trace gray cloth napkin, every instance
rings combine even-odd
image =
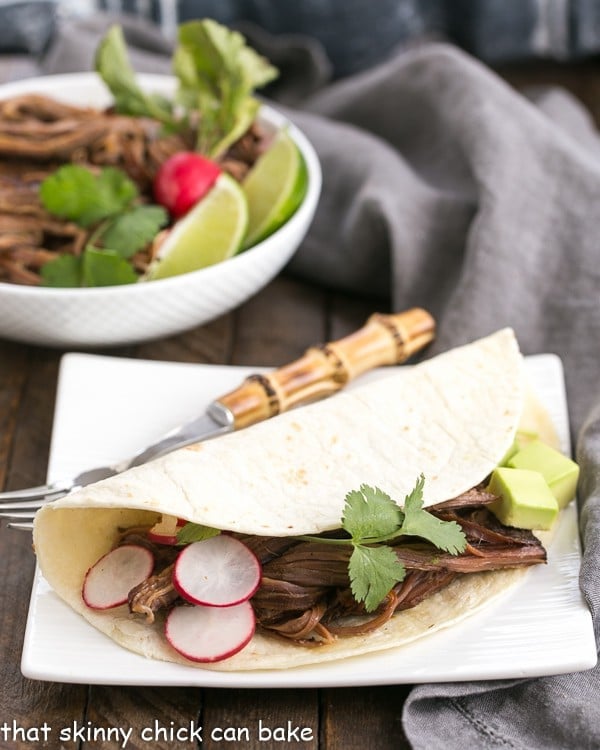
[[[312,280],[361,293],[391,294],[396,310],[419,304],[433,311],[439,322],[439,335],[432,351],[441,351],[509,325],[515,328],[524,353],[556,352],[564,362],[571,419],[582,473],[580,496],[584,556],[580,582],[599,636],[600,620],[600,376],[600,146],[587,115],[568,95],[558,92],[538,93],[527,101],[478,63],[448,45],[430,45],[396,54],[386,64],[303,97],[302,106],[289,113],[313,141],[325,171],[323,192],[315,222],[289,270]],[[510,748],[526,750],[600,747],[600,670],[529,680],[415,686],[404,707],[403,720],[406,734],[415,749]],[[94,39],[78,28],[76,46],[65,43],[74,32],[66,29],[46,59],[47,70],[87,69]],[[167,70],[166,61],[140,40],[140,55],[153,70]],[[285,46],[279,39],[272,48],[285,58]],[[299,100],[298,92],[285,95],[286,101]],[[128,41],[139,41],[133,30]],[[302,54],[293,58],[301,66]]]

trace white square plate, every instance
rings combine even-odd
[[[22,672],[28,678],[76,683],[226,687],[303,687],[368,685],[529,677],[590,669],[597,661],[591,618],[578,587],[580,552],[576,507],[572,503],[565,512],[548,552],[549,564],[530,569],[519,585],[459,625],[443,630],[402,648],[324,664],[293,669],[250,672],[216,672],[146,659],[123,649],[88,624],[53,593],[38,570],[34,580],[22,657]],[[136,453],[174,426],[199,414],[212,399],[236,387],[251,370],[247,368],[156,362],[69,353],[62,359],[49,467],[49,480],[72,475],[91,466],[109,464]],[[540,355],[527,358],[527,367],[534,387],[553,419],[565,452],[569,452],[569,429],[562,366],[555,355]]]

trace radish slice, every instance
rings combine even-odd
[[[123,545],[114,549],[102,557],[87,571],[82,588],[82,597],[87,606],[93,609],[103,610],[115,607],[127,602],[130,590],[148,578],[152,573],[154,566],[154,557],[150,551],[144,547],[137,545]]]
[[[253,636],[255,628],[255,616],[251,604],[247,601],[231,607],[180,606],[175,608],[168,615],[165,626],[165,634],[168,641],[175,650],[189,660],[203,663],[220,661],[232,656],[246,646]]]
[[[193,543],[183,549],[176,561],[173,576],[173,585],[182,597],[194,604],[216,607],[231,607],[247,600],[254,594],[260,583],[261,569],[258,559],[243,543],[231,536],[219,535],[206,540]]]
[[[148,530],[147,535],[149,540],[155,543],[173,545],[177,544],[177,534],[180,524],[178,517],[164,514],[158,522]]]

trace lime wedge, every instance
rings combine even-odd
[[[306,192],[308,180],[307,170],[300,152],[292,139],[285,130],[280,130],[267,151],[261,155],[242,183],[242,187],[248,201],[249,218],[248,229],[244,244],[245,249],[255,244],[273,232],[286,222],[301,204]]]
[[[158,260],[148,273],[148,279],[162,279],[197,270],[215,264],[233,256],[239,251],[248,226],[248,210],[245,196],[239,184],[226,174],[221,174],[207,195],[180,220],[176,223],[160,249]]]

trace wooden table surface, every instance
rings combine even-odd
[[[93,686],[38,682],[21,677],[20,660],[34,565],[30,534],[1,528],[0,533],[0,557],[3,569],[0,584],[0,748],[61,747],[58,730],[77,721],[78,725],[132,729],[127,748],[159,748],[194,747],[194,743],[163,740],[145,744],[140,737],[141,730],[157,720],[162,726],[187,727],[191,720],[204,727],[201,748],[213,748],[225,745],[266,750],[292,746],[328,750],[407,748],[401,728],[401,707],[408,690],[406,686],[329,689],[276,690]],[[239,309],[211,323],[175,337],[131,347],[106,350],[98,353],[146,359],[206,363],[277,366],[298,357],[310,345],[338,338],[361,326],[369,314],[382,307],[375,302],[336,295],[287,277],[280,277]],[[0,340],[0,487],[11,489],[42,483],[45,479],[59,362],[63,352]],[[309,742],[258,741],[258,720],[270,727],[291,725],[311,729]],[[251,742],[226,743],[210,736],[215,728],[248,727]],[[14,727],[42,727],[45,721],[52,728],[47,743],[26,741]],[[118,748],[118,741],[84,743],[81,747]],[[78,747],[73,743],[65,743],[63,747]]]

